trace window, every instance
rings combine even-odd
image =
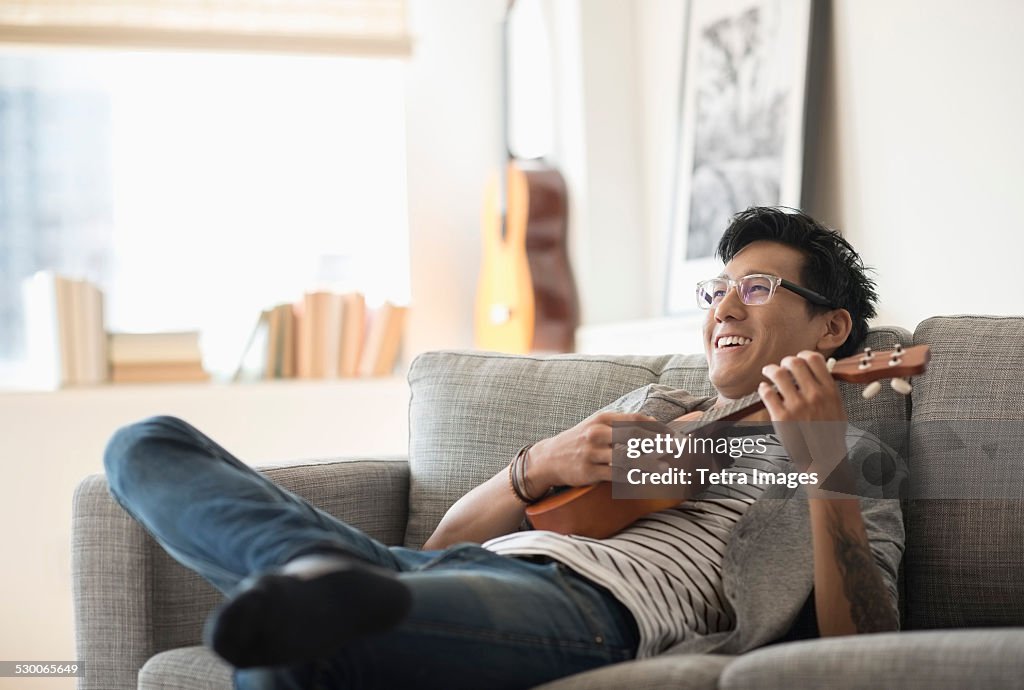
[[[106,296],[106,323],[108,331],[201,330],[205,366],[219,379],[232,373],[260,310],[273,303],[298,300],[304,290],[325,287],[362,290],[371,305],[387,299],[405,304],[409,297],[404,108],[404,63],[400,59],[333,57],[53,50],[45,52],[11,52],[0,55],[0,358],[6,366],[3,383],[11,383],[25,354],[20,285],[35,270],[50,268],[97,282]]]

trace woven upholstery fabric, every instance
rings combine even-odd
[[[417,548],[429,537],[448,508],[459,498],[506,466],[520,446],[554,435],[574,425],[631,390],[653,382],[684,389],[698,396],[713,395],[703,355],[619,356],[573,355],[521,356],[469,351],[443,351],[422,354],[412,363],[408,377],[411,391],[409,456],[411,473],[409,519],[405,545]],[[900,441],[887,438],[889,428],[902,431],[909,412],[909,401],[887,388],[868,403],[859,396],[859,387],[842,386],[851,420],[870,422],[871,431],[882,424],[881,437],[899,450]],[[886,349],[898,342],[908,346],[911,335],[902,328],[873,328],[866,343],[875,349]]]
[[[669,655],[650,659],[619,663],[561,679],[536,687],[537,690],[660,690],[667,688],[678,690],[716,690],[719,675],[726,664],[736,657],[723,655]],[[163,652],[152,657],[139,672],[138,690],[230,690],[232,681],[232,669],[204,646],[194,646]]]
[[[899,688],[903,690],[929,690],[946,688],[954,690],[1024,689],[1024,629],[997,629],[924,631],[846,636],[772,646],[742,655],[725,668],[719,681],[720,690],[792,690],[796,688],[827,688],[831,690],[875,690],[879,688]]]
[[[1024,625],[1024,468],[1024,424],[1024,380],[1021,376],[1021,353],[1024,349],[1024,318],[971,316],[935,317],[918,325],[914,342],[930,344],[932,356],[928,374],[915,383],[910,464],[913,492],[926,496],[946,497],[913,499],[906,505],[906,628],[919,628]],[[968,482],[998,486],[1000,495],[955,499],[953,476],[964,476]],[[985,451],[989,443],[999,447],[997,452]]]
[[[198,644],[206,615],[222,599],[219,593],[197,575],[173,561],[110,496],[102,474],[85,478],[76,489],[73,507],[72,558],[77,657],[85,662],[86,675],[78,686],[82,690],[126,690],[136,687],[136,672],[157,652]],[[270,479],[339,518],[388,544],[400,544],[404,534],[408,496],[408,465],[402,459],[377,459],[318,462],[262,469]]]
[[[723,668],[737,657],[726,655],[693,654],[689,655],[669,655],[615,664],[567,677],[536,687],[535,690],[660,690],[667,688],[675,690],[717,690],[719,677]]]
[[[72,536],[72,580],[76,633],[76,658],[84,662],[85,674],[79,681],[80,690],[129,690],[136,687],[136,673],[154,651],[149,624],[151,620],[151,564],[153,545],[147,535],[110,497],[104,476],[94,475],[85,478],[76,489],[73,501]]]
[[[695,393],[710,394],[702,356],[624,356],[608,357],[575,355],[519,356],[477,352],[442,351],[422,354],[413,361],[408,376],[410,387],[410,499],[406,546],[419,548],[436,527],[444,513],[457,499],[496,473],[522,445],[554,435],[575,425],[594,411],[643,384],[670,381]]]
[[[176,649],[160,653],[150,658],[139,672],[138,679],[138,690],[229,690],[232,686],[232,667],[223,661],[203,645]]]

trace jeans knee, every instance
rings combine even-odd
[[[180,439],[187,436],[189,425],[181,419],[165,415],[157,415],[118,428],[107,442],[103,457],[103,462],[110,490],[117,495],[122,495],[126,482],[130,482],[142,465],[152,462],[151,451],[158,442]]]

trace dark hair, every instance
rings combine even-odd
[[[866,268],[861,258],[849,243],[838,231],[828,228],[799,210],[782,207],[751,207],[734,215],[718,245],[716,255],[727,263],[742,249],[755,241],[766,240],[790,246],[802,252],[805,258],[800,277],[802,286],[819,293],[849,312],[852,318],[852,329],[846,341],[833,354],[837,359],[853,354],[865,338],[868,330],[867,320],[877,315],[875,305],[878,299],[875,282],[866,274],[873,269]],[[810,314],[828,312],[829,307],[807,303]]]

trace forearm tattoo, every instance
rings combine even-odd
[[[836,560],[842,577],[845,596],[850,603],[850,613],[858,633],[880,632],[898,630],[898,623],[895,613],[890,605],[888,592],[882,581],[868,545],[859,540],[854,532],[845,527],[838,511],[831,512],[830,531],[834,541]]]

